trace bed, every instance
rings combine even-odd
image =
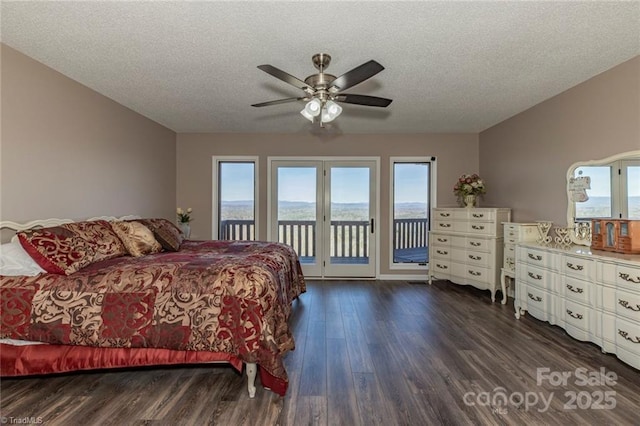
[[[228,362],[240,371],[246,369],[250,398],[255,395],[255,378],[258,371],[263,386],[281,395],[286,394],[288,379],[283,362],[284,355],[296,347],[288,323],[294,300],[306,290],[298,258],[291,247],[278,243],[227,241],[182,241],[178,227],[163,219],[111,218],[94,218],[79,222],[60,220],[37,221],[26,224],[0,222],[0,227],[20,231],[10,244],[2,244],[6,252],[22,249],[46,271],[28,275],[0,275],[0,376],[7,377],[109,368],[221,362]],[[140,254],[131,239],[132,229],[144,231],[145,244],[154,247]]]

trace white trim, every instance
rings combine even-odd
[[[436,202],[437,184],[436,180],[437,174],[436,166],[437,162],[437,157],[433,156],[391,156],[389,159],[389,245],[389,270],[401,270],[428,271],[428,264],[395,263],[393,256],[394,208],[394,200],[395,196],[394,189],[394,178],[395,180],[394,167],[394,163],[429,163],[429,193],[427,214],[429,228],[431,222],[430,213],[432,208],[436,206]]]
[[[254,228],[255,240],[260,240],[259,227],[259,156],[213,156],[212,158],[212,221],[211,226],[212,232],[211,237],[214,241],[218,239],[218,231],[219,227],[218,220],[218,195],[219,191],[218,184],[219,164],[222,162],[254,163]]]
[[[415,274],[404,274],[406,275],[398,274],[383,274],[379,276],[379,280],[400,281],[404,280],[413,281],[423,281],[428,282],[428,274],[417,275]]]
[[[375,260],[376,264],[375,269],[375,277],[357,278],[353,279],[363,279],[370,280],[377,279],[380,275],[380,237],[381,229],[380,225],[381,179],[381,158],[378,156],[267,156],[267,190],[268,194],[267,201],[267,241],[275,241],[278,237],[273,235],[271,223],[274,216],[272,198],[273,187],[274,181],[272,176],[273,172],[273,163],[278,161],[309,162],[358,161],[370,161],[375,162],[376,174],[377,173],[375,210],[376,216],[376,224],[375,241],[376,247]],[[338,278],[315,276],[314,279],[352,279],[348,277]],[[317,247],[321,250],[321,244]]]

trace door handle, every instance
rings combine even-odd
[[[370,231],[372,235],[374,232],[374,218],[371,218],[370,221]]]

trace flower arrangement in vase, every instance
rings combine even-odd
[[[176,211],[178,220],[178,225],[183,234],[184,234],[185,238],[189,238],[191,229],[190,228],[190,223],[192,219],[191,216],[192,212],[192,208],[187,208],[186,211],[179,207],[178,207]]]
[[[458,180],[454,186],[453,191],[458,198],[460,203],[467,208],[476,207],[477,205],[477,197],[486,193],[486,187],[483,180],[476,174],[469,175],[464,173]]]

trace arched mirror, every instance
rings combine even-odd
[[[568,199],[567,218],[567,226],[572,228],[571,237],[574,244],[591,245],[591,219],[604,218],[615,218],[640,219],[640,150],[618,154],[604,159],[579,162],[572,165],[567,172],[567,195]]]

